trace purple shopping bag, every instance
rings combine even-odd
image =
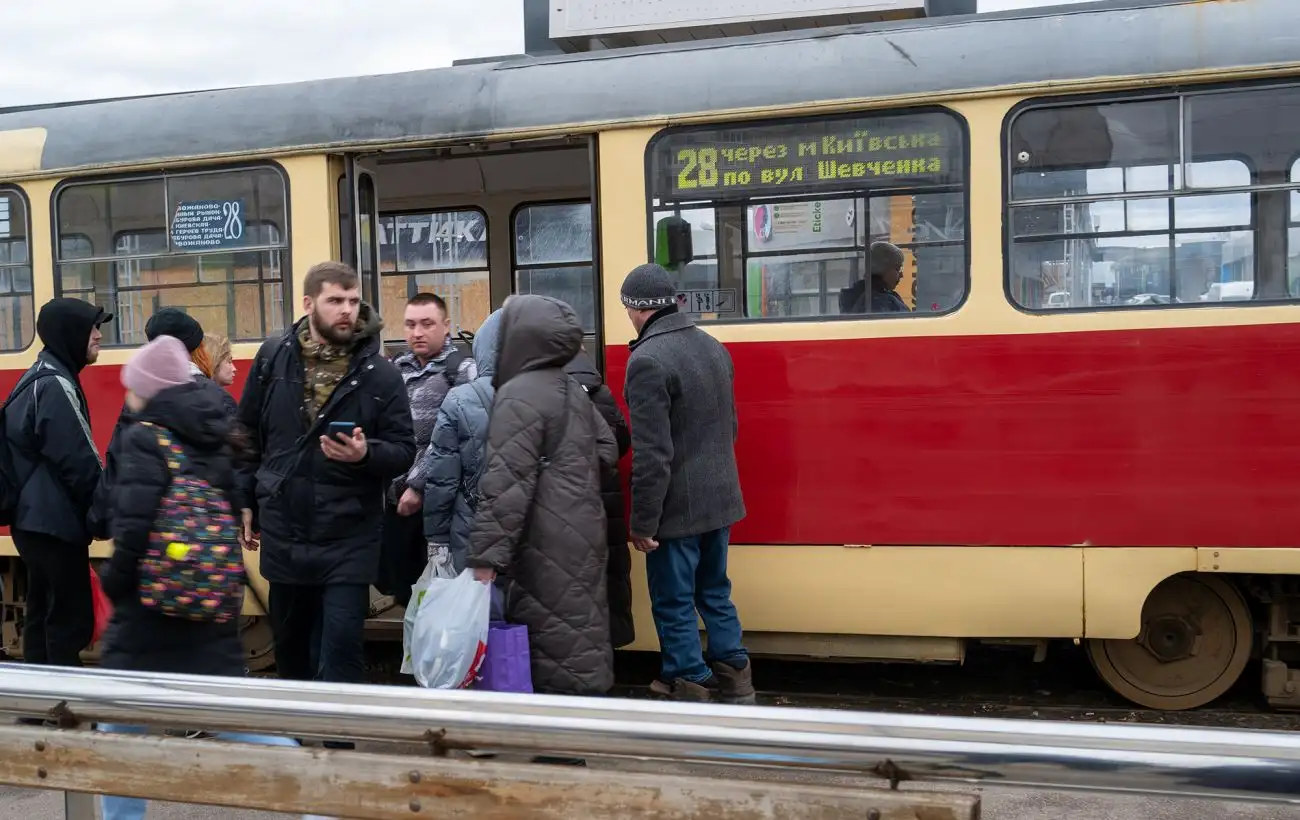
[[[486,691],[533,693],[527,626],[495,621],[490,623],[485,657],[480,669],[479,678],[474,688]]]

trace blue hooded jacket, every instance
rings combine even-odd
[[[449,544],[455,570],[460,573],[465,567],[465,559],[476,504],[477,480],[482,469],[491,408],[495,393],[492,382],[495,374],[500,343],[501,309],[488,316],[474,336],[472,347],[477,370],[476,378],[449,391],[438,413],[428,448],[424,454],[425,495],[423,507],[425,536],[428,543]]]

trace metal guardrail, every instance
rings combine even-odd
[[[115,793],[154,798],[367,818],[450,816],[472,809],[478,817],[635,817],[653,805],[656,818],[704,816],[721,818],[796,817],[886,817],[924,801],[945,809],[934,817],[978,817],[978,797],[825,787],[792,782],[817,771],[873,775],[892,787],[903,781],[940,781],[1061,790],[1138,793],[1300,804],[1300,741],[1284,732],[942,717],[541,696],[28,667],[0,665],[0,714],[53,717],[66,731],[19,727],[0,729],[0,781],[12,785]],[[108,735],[73,730],[90,722],[141,724],[343,739],[418,742],[427,748],[429,757],[380,755]],[[773,768],[776,779],[757,783],[728,778],[704,780],[521,764],[469,762],[444,757],[455,749],[601,757],[655,758],[681,763]],[[247,781],[243,796],[230,793],[236,781]],[[679,800],[659,805],[669,791]],[[104,773],[88,783],[86,771]],[[828,813],[808,814],[817,805]]]

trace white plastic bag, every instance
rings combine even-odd
[[[411,643],[411,668],[419,685],[426,688],[450,689],[467,687],[475,680],[484,658],[489,625],[490,586],[474,579],[472,570],[467,570],[455,579],[431,578],[417,611]]]
[[[402,674],[413,674],[411,662],[411,645],[417,614],[432,580],[440,578],[453,580],[456,576],[452,567],[450,549],[447,545],[437,545],[429,544],[428,549],[428,559],[426,566],[417,582],[412,585],[412,594],[404,615],[403,624],[403,658],[400,670]]]

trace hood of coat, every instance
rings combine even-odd
[[[500,352],[501,334],[502,308],[490,313],[474,335],[472,345],[472,353],[478,377],[487,377],[491,380],[495,375]]]
[[[97,326],[112,318],[102,307],[83,300],[71,298],[58,298],[50,301],[41,308],[37,321],[37,333],[47,351],[74,374],[79,373],[86,365],[87,350],[91,332]]]
[[[570,305],[553,297],[534,295],[516,295],[508,299],[502,310],[501,343],[493,385],[499,387],[521,373],[549,368],[562,368],[570,362],[581,348],[583,332],[576,313]]]
[[[167,388],[156,394],[140,412],[134,416],[136,421],[150,422],[168,429],[185,443],[203,450],[218,450],[227,442],[232,423],[221,394],[223,389],[208,379],[197,379],[188,383]]]

